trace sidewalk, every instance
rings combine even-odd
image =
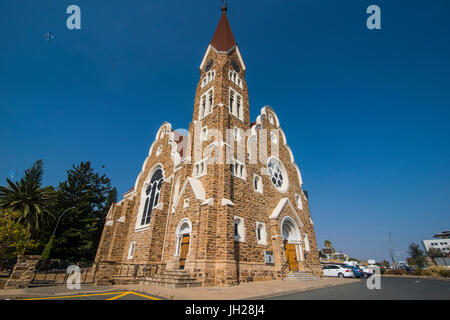
[[[277,280],[246,283],[237,286],[227,287],[205,287],[183,288],[167,288],[150,285],[139,284],[129,285],[99,286],[89,286],[83,287],[79,290],[69,290],[65,286],[53,287],[40,287],[24,289],[18,289],[0,290],[0,299],[11,298],[9,299],[32,297],[48,297],[58,295],[70,295],[96,293],[123,291],[134,291],[167,298],[170,300],[244,300],[261,299],[276,296],[321,288],[347,284],[362,281],[358,279],[323,278],[323,279],[302,282]]]

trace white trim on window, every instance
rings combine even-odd
[[[202,127],[201,132],[201,141],[206,141],[208,137],[208,128],[209,127],[206,126]]]
[[[229,112],[236,117],[242,121],[244,121],[244,113],[243,100],[241,95],[235,90],[231,88],[229,90],[229,98],[228,102],[229,108]]]
[[[304,239],[305,251],[308,252],[310,251],[310,246],[308,236],[306,233],[304,236]]]
[[[254,191],[255,191],[262,194],[263,192],[263,188],[262,177],[258,175],[254,174],[253,183]]]
[[[246,172],[245,164],[235,159],[231,159],[231,172],[232,176],[234,176],[243,180],[246,180],[247,173]]]
[[[193,169],[193,176],[194,178],[198,178],[204,176],[205,174],[206,176],[208,163],[207,162],[208,158],[204,158],[206,159],[203,159],[194,164]]]
[[[205,87],[208,84],[215,79],[216,74],[215,70],[211,70],[207,72],[205,76],[202,80],[201,84],[201,88]]]
[[[234,216],[234,230],[233,228],[234,234],[234,240],[238,242],[245,242],[245,228],[244,219],[240,217],[236,216]]]
[[[234,83],[240,88],[242,89],[243,87],[243,82],[241,78],[240,78],[238,73],[230,69],[228,75],[230,80]]]
[[[131,242],[129,247],[127,259],[129,260],[133,259],[134,254],[136,245],[136,242],[134,241],[132,242]]]
[[[301,197],[299,194],[295,194],[296,200],[296,204],[297,208],[303,210],[303,205]]]
[[[257,244],[262,245],[267,245],[267,235],[265,223],[259,222],[257,220],[256,225],[256,234]]]
[[[200,97],[199,114],[199,119],[201,119],[212,113],[213,108],[214,104],[214,87],[212,87]]]

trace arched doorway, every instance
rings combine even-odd
[[[299,248],[299,245],[301,241],[301,235],[297,225],[293,219],[289,217],[285,217],[282,222],[281,230],[283,241],[285,257],[287,261],[290,271],[298,271],[298,257],[297,252]],[[301,257],[301,251],[300,254]]]
[[[177,237],[177,242],[176,253],[179,257],[179,268],[184,270],[186,260],[189,253],[190,245],[190,241],[192,229],[192,225],[189,219],[185,218],[186,219],[182,219],[178,225],[176,233]]]

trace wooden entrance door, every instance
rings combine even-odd
[[[298,271],[298,263],[296,257],[296,251],[295,244],[290,244],[286,242],[285,243],[285,255],[288,262],[290,272],[291,271]]]
[[[184,236],[183,234],[181,241],[180,260],[180,269],[184,269],[185,265],[186,258],[189,250],[190,235],[189,234],[185,234]]]

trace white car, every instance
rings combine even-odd
[[[378,266],[374,265],[370,265],[366,266],[361,266],[361,268],[365,274],[369,276],[375,273],[375,268],[378,268]]]
[[[343,267],[339,265],[326,265],[322,268],[323,272],[323,275],[329,277],[349,278],[353,278],[354,276],[353,270],[350,268]]]

